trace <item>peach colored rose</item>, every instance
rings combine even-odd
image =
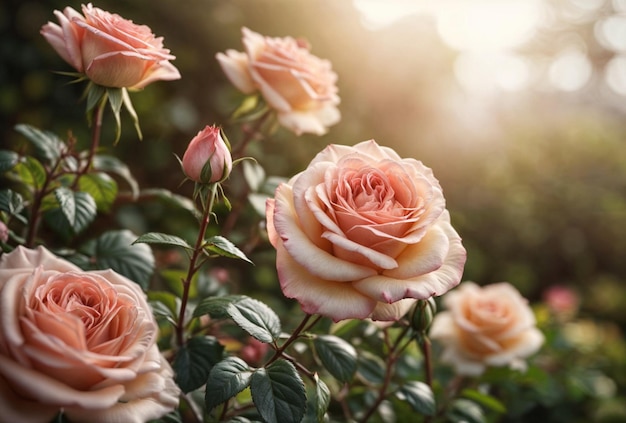
[[[62,14],[59,10],[54,12],[60,24],[49,22],[41,28],[41,33],[63,59],[81,73],[85,74],[91,81],[102,86],[135,89],[140,89],[157,80],[171,80],[180,79],[179,71],[168,61],[175,59],[163,45],[163,38],[154,36],[149,27],[142,25],[138,25],[115,14],[109,13],[89,4],[82,6],[83,15],[70,7],[66,7]]]
[[[179,390],[174,382],[172,370],[155,345],[158,329],[144,295],[137,285],[111,270],[84,272],[72,264],[55,256],[43,247],[33,250],[20,247],[0,258],[0,416],[3,422],[49,422],[61,410],[71,422],[143,422],[160,417],[174,409],[178,403]]]
[[[537,351],[543,343],[543,334],[536,328],[534,315],[527,302],[511,284],[505,282],[481,287],[471,282],[464,282],[455,290],[449,293],[442,299],[447,311],[436,314],[430,333],[431,338],[439,341],[445,347],[441,360],[454,366],[459,375],[478,376],[489,366],[503,366],[508,365],[514,368],[525,369],[524,359]]]
[[[336,106],[340,103],[336,85],[337,75],[332,71],[330,62],[311,55],[308,43],[288,37],[282,38],[265,37],[246,28],[242,28],[245,53],[229,49],[225,53],[218,53],[216,57],[229,80],[243,93],[251,94],[259,90],[269,106],[276,110],[280,124],[299,135],[305,133],[324,134],[327,127],[340,121],[340,114]]]
[[[306,313],[324,315],[336,320],[370,317],[375,320],[391,321],[399,319],[415,301],[444,293],[459,283],[467,256],[459,236],[451,225],[441,188],[430,169],[417,160],[400,158],[397,153],[370,140],[353,146],[331,145],[317,155],[305,170],[277,188],[274,198],[267,202],[267,222],[269,239],[277,251],[277,269],[282,291],[288,297],[297,299]]]
[[[203,130],[199,132],[190,142],[183,156],[182,163],[183,170],[187,177],[194,181],[202,183],[218,182],[227,178],[231,171],[232,167],[232,159],[230,151],[227,145],[221,135],[219,128],[214,126],[206,126]],[[202,169],[208,164],[208,171],[206,175],[202,175]]]

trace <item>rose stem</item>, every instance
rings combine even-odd
[[[294,331],[284,344],[276,349],[275,353],[269,360],[266,364],[266,366],[269,365],[282,356],[287,347],[293,343],[298,337],[305,327],[307,323],[312,316],[313,315],[307,314],[305,316],[299,325]],[[310,326],[307,328],[309,329],[312,327]]]
[[[238,194],[235,202],[233,202],[232,208],[225,221],[221,231],[221,236],[226,236],[234,227],[243,207],[242,207],[247,200],[248,194],[248,187],[245,183],[242,191]],[[234,150],[233,149],[232,155],[233,161],[241,157],[245,154],[245,150],[248,145],[259,132],[263,124],[270,115],[269,111],[260,117],[251,129],[246,131],[242,140]]]
[[[204,241],[204,237],[208,224],[210,220],[211,212],[216,197],[218,184],[216,183],[211,185],[211,190],[209,196],[209,200],[208,205],[204,208],[199,231],[192,256],[190,260],[188,271],[185,279],[182,281],[183,285],[183,290],[180,309],[179,316],[176,328],[176,337],[179,348],[184,345],[184,339],[183,332],[186,308],[189,297],[189,293],[192,279],[197,270],[196,263],[202,251],[202,245]]]
[[[383,401],[387,394],[387,390],[391,382],[394,372],[395,365],[405,347],[399,348],[402,340],[407,333],[410,326],[406,326],[393,344],[391,346],[387,329],[383,330],[386,346],[387,344],[390,348],[388,355],[387,364],[385,371],[385,375],[382,386],[380,388],[377,399],[368,410],[366,414],[358,421],[362,423],[366,423]]]
[[[433,380],[433,373],[431,351],[431,342],[427,335],[425,331],[421,335],[422,342],[421,343],[422,351],[424,358],[424,366],[425,378],[426,384],[430,387],[432,392]],[[429,423],[431,420],[431,416],[425,416],[424,423]]]

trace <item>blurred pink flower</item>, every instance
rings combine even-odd
[[[54,12],[60,24],[49,22],[41,28],[41,33],[63,59],[80,73],[84,74],[96,84],[109,87],[140,89],[157,80],[171,80],[180,79],[180,72],[168,61],[176,58],[163,45],[163,37],[156,38],[148,26],[138,25],[115,14],[109,13],[89,4],[82,6],[83,15],[70,7],[66,7],[62,13],[58,11]]]
[[[7,242],[9,237],[9,232],[8,228],[4,222],[0,221],[0,241],[3,242]]]
[[[441,361],[451,364],[460,375],[477,376],[483,373],[487,366],[509,366],[520,369],[525,369],[525,358],[538,351],[544,341],[543,335],[536,327],[535,318],[527,302],[511,284],[504,282],[481,287],[471,282],[464,282],[456,289],[447,293],[442,302],[447,310],[436,314],[430,331],[431,338],[440,342],[444,347]]]
[[[577,293],[569,287],[562,285],[553,285],[543,292],[543,298],[550,310],[561,317],[569,318],[576,314],[580,303],[580,299]]]
[[[242,92],[248,94],[260,91],[269,106],[277,111],[279,123],[297,134],[310,133],[321,135],[327,131],[327,127],[340,121],[340,113],[336,106],[340,103],[336,85],[337,75],[332,71],[330,62],[321,59],[311,54],[309,44],[302,40],[297,40],[290,37],[278,38],[265,37],[246,28],[242,28],[245,52],[229,50],[224,53],[218,53],[216,57],[229,80]]]
[[[370,140],[352,146],[330,145],[317,155],[305,170],[277,188],[274,199],[268,200],[266,216],[269,239],[277,251],[277,269],[282,291],[288,297],[297,299],[306,313],[323,315],[336,320],[370,317],[375,320],[393,321],[402,317],[416,300],[443,294],[458,284],[462,276],[466,255],[459,236],[451,225],[441,188],[430,169],[417,160],[400,158],[395,151]]]

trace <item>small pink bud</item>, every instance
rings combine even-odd
[[[227,178],[231,171],[232,167],[232,159],[229,148],[222,136],[219,128],[215,126],[205,126],[190,142],[183,156],[182,163],[183,170],[187,177],[195,182],[206,183],[220,182]]]
[[[0,221],[0,241],[3,242],[7,242],[9,238],[9,232],[8,228],[4,222]]]

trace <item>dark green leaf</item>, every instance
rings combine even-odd
[[[224,257],[237,258],[247,261],[248,263],[252,263],[243,252],[227,239],[221,236],[215,236],[208,238],[204,247],[204,248],[209,251]]]
[[[506,406],[500,401],[496,398],[490,395],[481,392],[477,390],[467,388],[469,389],[465,389],[461,392],[461,396],[474,401],[485,407],[494,411],[502,414],[506,413]]]
[[[452,404],[447,414],[449,421],[453,423],[485,423],[486,421],[481,407],[474,402],[466,399],[457,399]]]
[[[396,395],[399,399],[407,401],[412,408],[417,412],[423,415],[433,416],[436,411],[436,406],[433,391],[427,384],[419,381],[409,381],[400,388],[396,393]]]
[[[176,236],[163,233],[151,232],[142,235],[133,242],[133,244],[141,243],[166,245],[182,247],[186,249],[193,250],[193,247],[181,238]]]
[[[0,191],[0,210],[7,212],[10,216],[16,215],[22,211],[24,207],[23,197],[20,194],[9,189],[5,189]]]
[[[0,150],[0,173],[2,173],[13,168],[19,161],[19,155],[13,151],[5,150]]]
[[[151,276],[154,270],[155,262],[152,251],[148,245],[144,244],[131,245],[137,236],[127,230],[105,232],[97,239],[87,242],[78,250],[83,256],[72,260],[85,269],[106,269],[110,268],[127,277],[137,283],[146,290]]]
[[[273,310],[265,304],[257,300],[246,297],[238,301],[233,302],[227,306],[226,311],[236,324],[258,340],[265,343],[270,343],[279,337],[281,332],[281,326],[279,318]]]
[[[164,189],[147,189],[141,191],[142,197],[148,198],[153,197],[163,201],[167,204],[171,204],[172,205],[188,211],[194,216],[198,216],[198,212],[194,202],[188,198],[180,195],[175,194],[168,190]]]
[[[46,131],[42,131],[32,126],[25,124],[19,124],[15,126],[16,131],[25,136],[28,141],[32,144],[35,150],[34,156],[38,159],[44,162],[51,163],[57,160],[65,149],[65,144],[53,133]]]
[[[341,338],[331,335],[323,335],[315,338],[313,342],[318,355],[324,366],[336,379],[343,382],[347,382],[351,380],[357,368],[357,353],[354,347],[346,341]]]
[[[193,315],[194,317],[198,317],[207,314],[216,319],[220,319],[229,317],[227,310],[230,304],[246,298],[245,296],[237,295],[226,295],[228,296],[212,297],[205,298],[201,301],[194,310]]]
[[[175,325],[176,321],[177,315],[179,309],[180,299],[170,292],[149,290],[147,293],[149,299],[153,305],[153,311],[155,315],[164,317]]]
[[[205,401],[207,411],[212,409],[222,403],[236,395],[244,389],[249,386],[252,373],[248,365],[241,359],[237,357],[228,357],[214,365],[209,374],[206,386]]]
[[[64,234],[68,232],[68,228],[74,234],[78,234],[88,227],[91,222],[95,219],[97,213],[97,209],[95,201],[88,193],[82,192],[74,192],[65,187],[59,187],[54,192],[58,207],[48,211],[45,216],[47,222],[57,233]]]
[[[367,351],[362,351],[358,357],[358,366],[357,371],[363,378],[372,383],[379,384],[384,382],[386,363],[379,357]]]
[[[83,175],[79,180],[78,186],[80,191],[86,192],[94,198],[98,211],[108,212],[116,197],[117,193],[117,183],[108,174],[101,172]]]
[[[172,365],[176,375],[176,382],[185,394],[199,388],[206,383],[210,372],[213,366],[221,361],[224,348],[215,337],[206,336],[192,338],[182,347],[178,351]]]
[[[306,396],[304,384],[292,363],[281,359],[274,362],[266,368],[258,369],[252,376],[250,383],[252,398],[260,414],[267,423],[299,423],[303,418],[306,407]]]
[[[115,174],[122,178],[129,186],[134,197],[139,196],[139,187],[137,182],[131,173],[127,165],[115,157],[106,155],[94,155],[93,165],[96,170],[105,172]]]

